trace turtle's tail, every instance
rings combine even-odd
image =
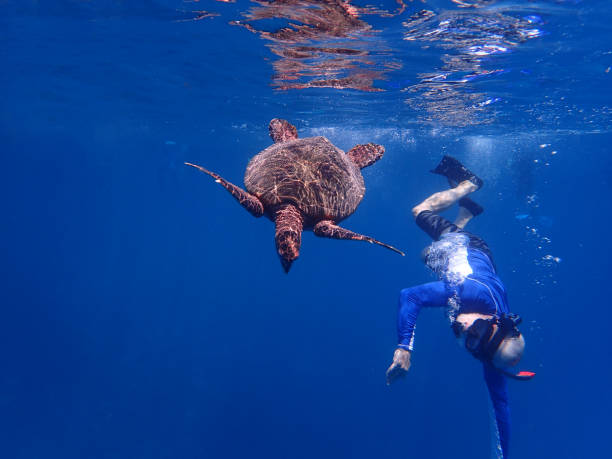
[[[301,244],[301,235],[303,228],[303,218],[301,212],[293,204],[286,204],[279,207],[275,213],[275,222],[276,226],[275,239],[277,250],[283,267],[286,273],[288,273],[294,261],[298,258]]]

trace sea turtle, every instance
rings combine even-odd
[[[340,227],[336,224],[353,213],[365,194],[364,182],[360,169],[374,163],[383,156],[385,147],[371,143],[355,146],[346,154],[323,136],[298,139],[297,129],[286,120],[274,119],[269,123],[269,133],[275,143],[252,158],[247,167],[244,180],[248,192],[222,178],[217,174],[193,163],[184,163],[196,168],[212,177],[228,191],[248,211],[256,217],[265,215],[276,223],[275,242],[283,267],[287,274],[293,262],[299,255],[302,229],[311,229],[316,236],[340,239],[361,240],[378,244],[403,255],[398,249],[369,237]]]

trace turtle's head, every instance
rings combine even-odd
[[[297,129],[287,121],[285,120],[274,118],[276,119],[272,119],[269,125],[269,133],[271,137],[275,143],[284,142],[291,140],[294,140],[298,138]]]
[[[300,211],[293,204],[284,204],[277,209],[275,213],[275,220],[276,230],[275,237],[276,247],[283,267],[286,273],[288,273],[293,262],[298,258],[301,244],[301,235],[303,227],[303,218]]]
[[[285,272],[288,273],[291,267],[294,260],[298,258],[299,254],[299,250],[300,246],[299,241],[297,243],[291,240],[287,240],[279,245],[277,240],[278,251],[281,263]]]

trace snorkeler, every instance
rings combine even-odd
[[[424,262],[439,275],[440,281],[423,284],[402,290],[399,301],[398,324],[399,343],[393,357],[393,361],[386,373],[387,384],[391,384],[409,371],[413,347],[415,324],[421,307],[448,307],[451,328],[457,338],[461,338],[467,350],[483,364],[484,376],[494,409],[497,432],[497,449],[500,457],[507,458],[509,438],[509,411],[506,377],[522,380],[530,379],[535,373],[523,371],[515,374],[509,370],[521,360],[525,344],[524,339],[517,327],[521,320],[518,316],[510,313],[505,288],[497,274],[489,247],[482,239],[464,230],[465,225],[484,210],[466,196],[483,186],[483,181],[466,168],[455,158],[445,156],[432,172],[447,177],[452,188],[432,195],[412,209],[417,225],[435,241],[423,251]],[[459,214],[454,223],[436,214],[458,202]]]

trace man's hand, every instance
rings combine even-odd
[[[386,377],[387,385],[389,385],[399,378],[405,375],[410,367],[410,363],[411,355],[410,351],[400,348],[395,350],[392,363],[389,367],[386,373]]]

